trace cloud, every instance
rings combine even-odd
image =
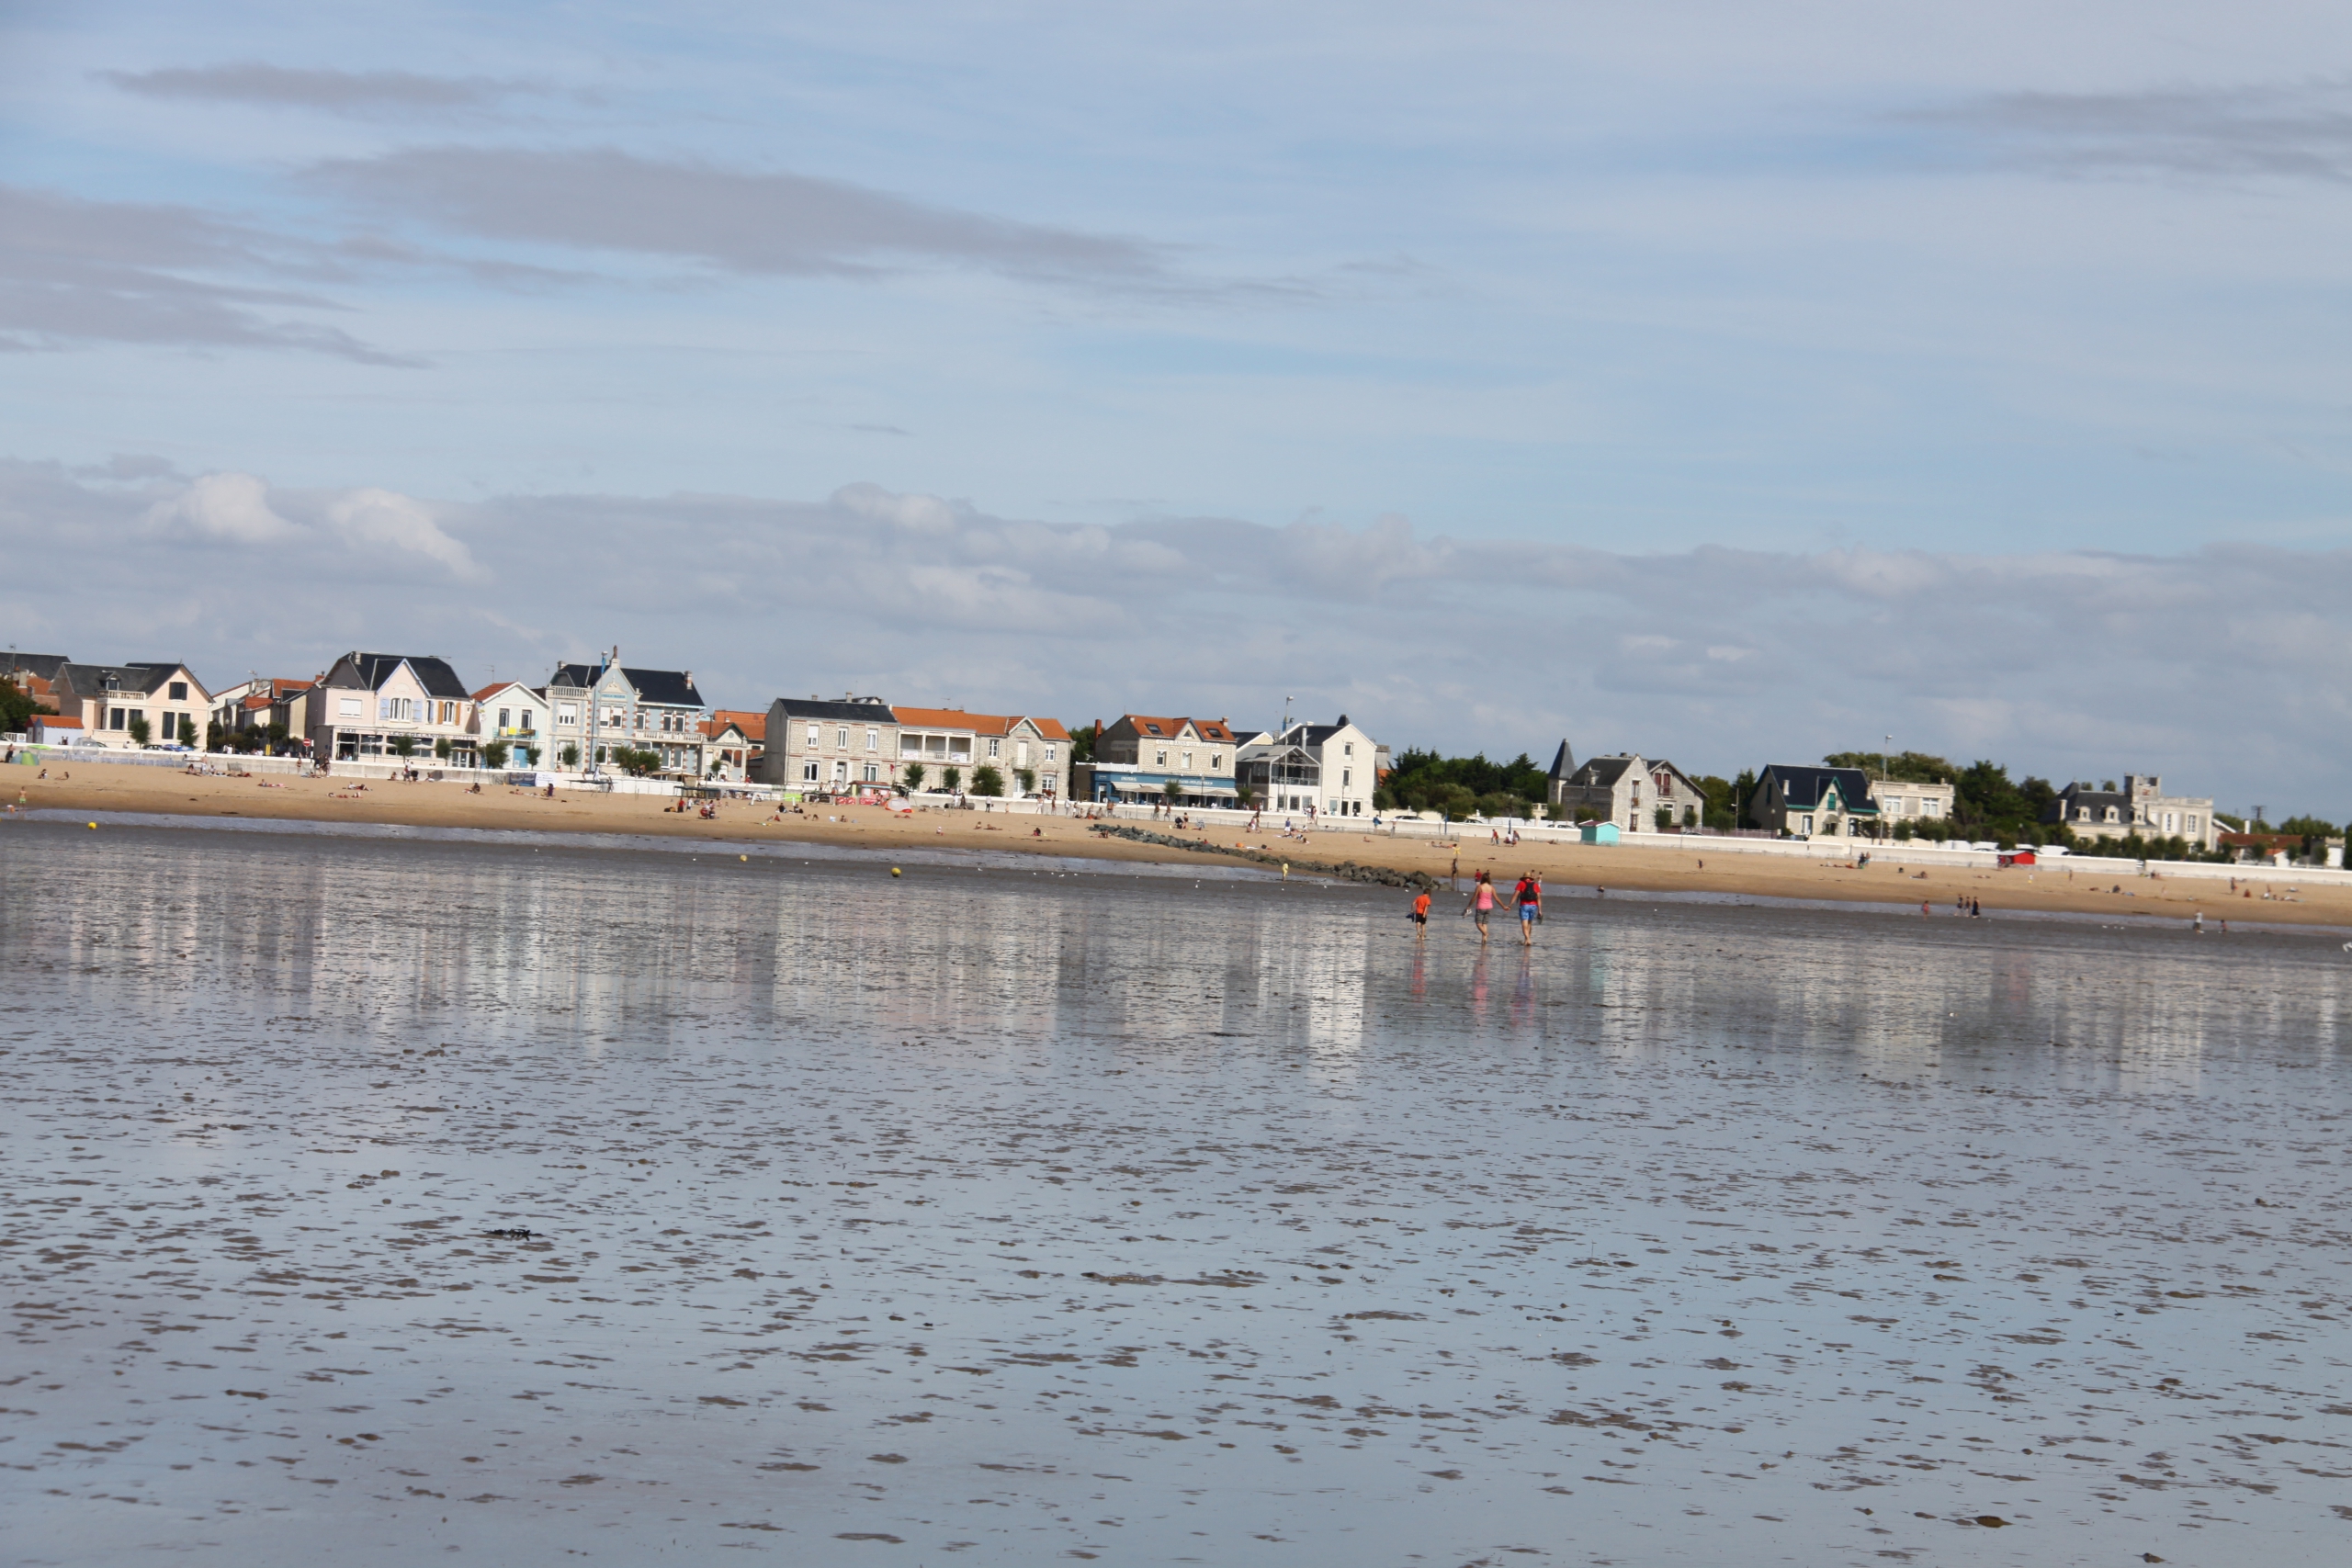
[[[303,108],[348,115],[483,108],[525,88],[519,84],[477,77],[449,78],[390,70],[352,72],[334,69],[293,68],[247,62],[200,67],[166,68],[140,73],[105,72],[100,77],[124,91],[160,99],[229,102]]]
[[[0,184],[0,350],[33,351],[91,342],[181,346],[293,349],[384,366],[416,363],[372,347],[339,329],[301,319],[288,312],[338,310],[333,302],[310,292],[220,280],[224,276],[281,275],[307,268],[289,244],[261,231],[175,206],[95,201],[62,194]]]
[[[242,473],[217,473],[198,477],[179,493],[155,502],[146,513],[146,525],[154,532],[187,532],[198,537],[244,545],[272,544],[302,533],[297,525],[270,509],[266,481]]]
[[[960,265],[1025,279],[1080,281],[1110,288],[1172,289],[1185,286],[1169,270],[1163,250],[1141,241],[1009,220],[925,204],[849,183],[797,174],[739,172],[695,162],[651,159],[616,150],[544,151],[444,145],[318,164],[306,175],[311,184],[368,206],[479,238],[678,258],[738,274],[862,276],[913,264]]]
[[[332,501],[325,509],[328,520],[353,547],[368,554],[376,546],[411,553],[439,562],[462,580],[477,577],[480,571],[468,547],[443,531],[432,508],[414,499],[387,490],[371,488],[349,491]]]
[[[521,494],[464,503],[426,501],[379,487],[283,491],[247,476],[84,478],[54,464],[0,462],[0,545],[62,581],[107,581],[107,593],[62,610],[21,583],[0,591],[18,646],[70,640],[77,657],[127,657],[169,606],[207,605],[183,633],[189,656],[220,668],[311,670],[355,643],[439,650],[468,676],[542,672],[556,659],[621,642],[634,661],[689,669],[727,706],[762,707],[777,694],[845,690],[1085,720],[1126,710],[1195,711],[1262,725],[1293,695],[1306,713],[1350,712],[1389,743],[1544,755],[1565,734],[1581,753],[1633,749],[1714,773],[1875,744],[1996,760],[2054,779],[2153,770],[2242,805],[2250,790],[2334,818],[2352,809],[2332,796],[2352,763],[2352,553],[2230,544],[2173,553],[1695,550],[1635,555],[1527,539],[1425,536],[1398,516],[1358,527],[1204,517],[1073,525],[992,514],[967,502],[856,483],[819,502],[722,495]],[[141,548],[147,571],[107,579],[122,537],[153,516],[169,523]],[[257,568],[266,571],[271,614],[252,614]]]
[[[2339,183],[2352,182],[2352,79],[2340,78],[2221,88],[2177,86],[2105,94],[2009,93],[1896,117],[1912,124],[1957,131],[1975,141],[1996,160],[2063,174],[2181,176],[2213,179],[2255,177]]]

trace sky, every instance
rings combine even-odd
[[[348,648],[443,655],[477,684],[619,646],[625,662],[688,670],[723,706],[843,691],[1089,722],[1130,710],[1272,722],[1345,712],[1388,744],[1537,756],[1635,750],[1712,773],[1890,745],[2066,781],[2152,772],[2228,809],[2352,816],[2352,10],[2322,4],[1239,5],[411,5],[0,3],[0,644],[92,660],[188,659],[206,680],[312,675]]]

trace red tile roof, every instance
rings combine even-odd
[[[702,725],[703,734],[713,737],[729,723],[733,723],[748,740],[764,742],[767,714],[763,711],[714,709]]]

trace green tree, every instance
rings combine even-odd
[[[9,680],[0,680],[0,728],[11,733],[24,732],[28,727],[30,718],[37,715],[54,715],[56,710],[50,705],[37,703],[29,694]]]
[[[484,743],[481,750],[485,763],[491,770],[503,769],[508,764],[509,744],[504,740],[493,739]]]
[[[994,765],[983,763],[975,769],[972,778],[971,794],[985,797],[1000,797],[1003,795],[1004,780],[1001,772]]]
[[[947,766],[943,771],[943,785],[947,792],[954,793],[959,789],[962,780],[962,770],[955,766]]]
[[[1873,751],[1845,751],[1824,756],[1824,766],[1860,770],[1870,777],[1913,783],[1951,783],[1956,780],[1961,771],[1947,760],[1936,755],[1911,751],[1889,754]]]
[[[1094,759],[1094,750],[1097,738],[1093,725],[1065,725],[1070,736],[1069,760],[1074,763],[1091,763]]]
[[[1032,795],[1035,792],[1037,775],[1035,769],[1023,767],[1014,769],[1014,778],[1023,795]]]
[[[1408,750],[1397,755],[1382,788],[1392,804],[1416,810],[1438,810],[1463,816],[1483,797],[1504,796],[1508,813],[1524,815],[1527,804],[1544,799],[1548,792],[1548,776],[1524,753],[1508,762],[1493,762],[1480,753],[1465,758],[1447,758],[1433,750]],[[1448,801],[1467,801],[1461,810],[1448,806]]]
[[[196,730],[192,716],[182,714],[177,718],[176,739],[181,744],[194,746],[196,739]]]
[[[208,720],[205,749],[209,751],[221,751],[227,750],[225,742],[227,733],[216,718],[215,720]]]
[[[567,770],[575,770],[580,764],[580,750],[578,745],[572,742],[565,742],[560,749],[560,757],[562,766]]]
[[[128,730],[134,743],[143,747],[149,743],[152,732],[149,722],[143,715],[134,714],[128,720]]]
[[[921,761],[907,763],[902,770],[902,776],[906,786],[910,792],[921,791],[926,775],[926,767]]]
[[[435,737],[433,749],[435,757],[438,760],[446,762],[449,760],[453,750],[451,739],[446,736]]]
[[[274,721],[262,731],[263,738],[268,747],[274,750],[285,746],[289,737],[289,731],[285,724]]]
[[[1181,802],[1186,792],[1182,781],[1171,779],[1163,784],[1162,792],[1168,802],[1171,805]]]
[[[1675,826],[1675,814],[1671,806],[1661,806],[1657,807],[1654,816],[1654,824],[1657,830],[1663,832]]]
[[[400,734],[390,738],[388,744],[390,750],[399,757],[404,760],[413,757],[416,746],[416,738],[409,734]]]
[[[518,745],[514,749],[526,767],[536,769],[538,765],[542,752],[540,748],[531,745]],[[489,764],[493,767],[503,766],[503,762],[494,760]],[[487,754],[488,748],[484,748]]]
[[[1253,808],[1257,799],[1257,792],[1254,786],[1245,782],[1238,782],[1236,787],[1237,802],[1240,808],[1246,810]]]

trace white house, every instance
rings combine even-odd
[[[1384,751],[1377,741],[1342,714],[1333,725],[1297,724],[1277,735],[1262,733],[1239,749],[1240,778],[1268,810],[1310,810],[1323,818],[1370,816]]]
[[[437,758],[471,767],[477,760],[472,696],[446,660],[431,656],[406,656],[353,651],[336,660],[308,704],[310,736],[316,756],[341,761],[399,759],[404,746],[410,758],[429,761]]]
[[[550,750],[552,708],[544,689],[535,689],[515,682],[496,682],[473,694],[476,750],[493,742],[505,744],[509,761],[519,767],[554,766],[556,761]]]

